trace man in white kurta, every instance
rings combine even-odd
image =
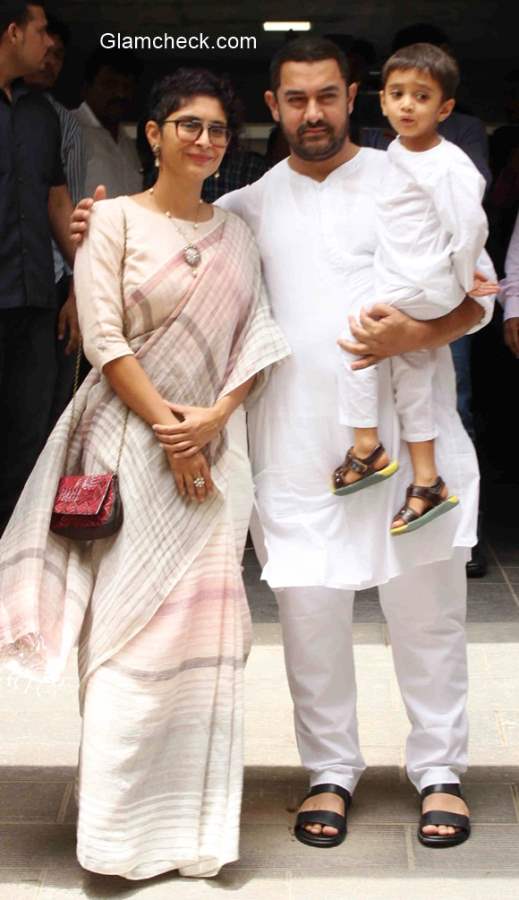
[[[467,764],[465,616],[466,603],[465,562],[476,539],[478,471],[474,449],[456,413],[454,372],[448,346],[439,346],[433,389],[438,432],[437,463],[462,504],[448,516],[398,541],[389,535],[390,519],[412,475],[401,441],[386,359],[380,363],[379,423],[382,438],[389,454],[400,456],[401,472],[375,491],[358,492],[345,503],[330,491],[330,473],[351,441],[351,431],[337,422],[336,340],[344,328],[348,305],[362,301],[368,308],[374,300],[375,204],[387,163],[384,152],[357,148],[348,141],[344,79],[334,58],[311,62],[289,60],[280,66],[278,86],[265,96],[291,147],[291,155],[252,185],[227,195],[217,202],[246,219],[258,241],[274,316],[288,339],[293,355],[274,373],[267,388],[249,416],[249,435],[257,504],[267,555],[263,576],[277,594],[283,631],[288,676],[294,704],[298,746],[312,786],[331,782],[352,792],[365,766],[358,742],[352,645],[352,609],[355,590],[377,585],[390,632],[396,670],[412,728],[407,745],[407,773],[418,790],[439,783],[457,783]],[[419,325],[427,330],[430,348],[445,343],[479,322],[484,310],[470,299],[448,317]],[[341,798],[329,793],[307,799],[301,808],[344,812]],[[438,793],[434,808],[465,813],[463,800]],[[443,826],[428,826],[427,834],[455,833]],[[325,825],[321,833],[332,836],[338,831]],[[320,824],[305,829],[319,835]]]

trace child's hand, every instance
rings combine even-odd
[[[474,283],[468,294],[470,296],[476,299],[482,297],[495,295],[498,291],[498,283],[489,281],[488,279],[483,273],[476,271],[474,275]]]

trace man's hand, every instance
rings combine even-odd
[[[57,336],[60,341],[64,340],[68,333],[68,340],[65,349],[65,353],[67,356],[76,351],[79,346],[80,335],[75,296],[73,286],[71,285],[68,297],[61,309],[58,319],[58,323]]]
[[[389,304],[377,303],[367,311],[364,307],[360,313],[358,321],[351,317],[349,319],[351,334],[355,340],[349,341],[340,338],[337,343],[349,353],[360,358],[350,366],[355,370],[367,368],[389,357],[419,350],[431,350],[451,343],[476,327],[483,319],[485,311],[480,303],[467,295],[464,300],[450,312],[438,318],[429,320],[415,320]],[[475,277],[486,282],[485,275],[476,272]]]
[[[349,317],[350,330],[356,342],[338,339],[338,343],[344,350],[360,358],[350,366],[355,370],[365,369],[376,364],[386,358],[423,348],[422,322],[413,319],[392,306],[380,303],[375,305],[368,311],[361,309],[358,322],[354,317]]]
[[[519,317],[512,317],[504,321],[504,342],[511,352],[516,358],[519,358]]]
[[[226,420],[217,407],[197,407],[168,403],[166,404],[177,417],[183,419],[176,425],[169,426],[161,425],[154,425],[153,429],[162,447],[167,451],[172,453],[176,459],[188,458],[192,456],[209,443],[218,435],[224,426]]]
[[[80,246],[88,230],[91,209],[94,203],[108,198],[105,185],[100,185],[96,188],[92,198],[83,198],[77,205],[73,211],[70,221],[70,237],[76,248]]]

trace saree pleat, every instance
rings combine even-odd
[[[126,410],[103,376],[93,370],[76,395],[74,418],[71,404],[58,422],[31,475],[0,544],[0,659],[32,678],[58,679],[74,646],[78,645],[81,702],[83,722],[79,777],[78,858],[87,869],[139,879],[178,867],[185,874],[209,874],[237,856],[242,758],[242,671],[251,632],[240,568],[243,534],[237,539],[231,521],[230,465],[244,457],[230,451],[225,433],[207,450],[217,491],[204,504],[191,503],[178,494],[166,457],[149,426],[130,411],[119,472],[125,522],[114,538],[82,545],[59,537],[48,530],[58,480],[63,471],[104,472],[115,467]],[[289,354],[285,340],[273,322],[263,289],[258,253],[247,227],[232,214],[198,242],[205,262],[198,278],[193,280],[180,251],[169,255],[138,284],[124,290],[125,354],[133,352],[161,395],[174,402],[206,406],[257,374],[253,396],[261,390],[270,366]],[[121,267],[123,214],[128,228],[126,260],[143,254],[142,212],[129,198],[121,198],[101,204],[91,224],[104,233],[113,268]],[[85,285],[95,285],[96,269],[86,250],[79,262],[78,312],[91,300]],[[97,341],[101,349],[110,338],[101,332]]]

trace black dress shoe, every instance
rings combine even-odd
[[[466,565],[466,573],[468,578],[477,578],[485,576],[487,569],[487,560],[480,543],[477,543],[472,549],[471,554],[471,558]]]

